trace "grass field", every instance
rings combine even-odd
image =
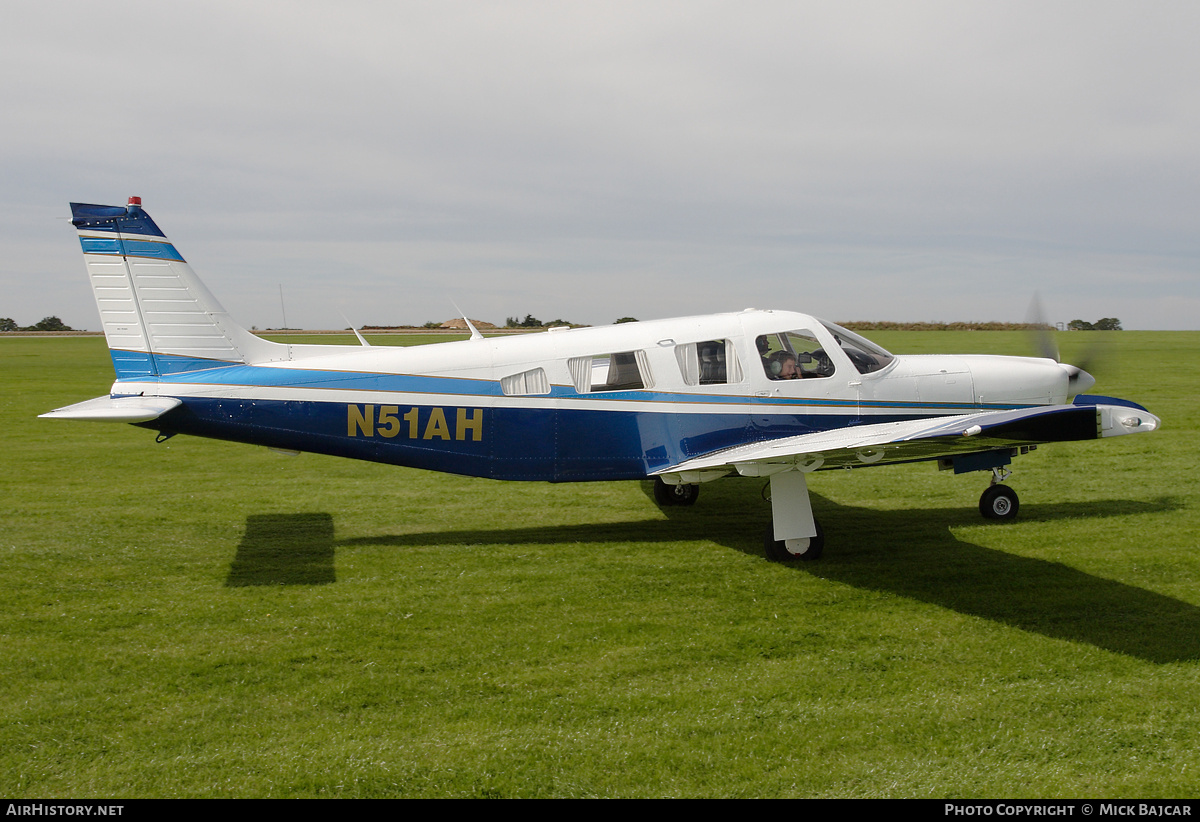
[[[103,394],[113,376],[100,338],[0,339],[0,494],[0,793],[9,797],[494,796],[1194,797],[1200,793],[1200,494],[1192,476],[1199,445],[1200,332],[1121,332],[1110,336],[1121,365],[1093,391],[1140,400],[1165,421],[1156,434],[1043,448],[1013,463],[1022,516],[1015,524],[984,523],[975,507],[987,475],[954,476],[926,464],[813,475],[814,506],[828,534],[824,560],[791,568],[763,560],[760,537],[770,517],[758,480],[728,479],[706,485],[695,508],[660,511],[641,484],[505,484],[181,437],[156,445],[153,433],[127,426],[37,420],[38,412]],[[1003,332],[890,332],[869,335],[895,352],[1025,353],[1022,335]]]

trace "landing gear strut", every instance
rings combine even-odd
[[[769,475],[772,511],[772,524],[767,530],[764,541],[765,555],[770,560],[780,562],[799,560],[815,560],[822,555],[824,544],[824,532],[813,516],[804,472],[795,469]]]

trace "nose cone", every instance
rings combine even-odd
[[[1096,384],[1096,380],[1091,374],[1076,366],[1068,364],[1060,364],[1060,367],[1068,374],[1069,380],[1069,395],[1073,396],[1085,392]]]

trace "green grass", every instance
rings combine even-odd
[[[695,508],[659,511],[640,483],[504,484],[180,437],[155,445],[152,432],[124,426],[37,420],[39,412],[104,393],[112,378],[104,343],[98,338],[0,339],[2,471],[0,481],[0,791],[11,797],[249,796],[616,796],[1191,797],[1200,792],[1200,553],[1194,461],[1200,424],[1194,402],[1200,333],[1124,332],[1110,336],[1122,366],[1094,390],[1142,401],[1165,421],[1161,432],[1102,442],[1047,446],[1013,463],[1023,508],[1016,524],[986,524],[974,509],[986,475],[953,476],[926,465],[822,473],[809,480],[828,537],[824,560],[791,568],[764,561],[759,541],[770,515],[758,481],[729,479],[706,485]],[[896,352],[1022,353],[1022,335],[1002,332],[882,332],[869,335]]]

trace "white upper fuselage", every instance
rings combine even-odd
[[[518,386],[515,391],[468,391],[481,403],[538,407],[570,405],[577,399],[593,410],[636,406],[641,410],[695,410],[719,399],[719,411],[728,412],[740,399],[762,414],[778,403],[792,413],[808,399],[817,408],[837,408],[843,415],[851,405],[860,416],[944,416],[976,409],[1058,404],[1068,401],[1069,374],[1054,360],[1021,357],[926,355],[895,356],[883,367],[863,374],[824,323],[809,315],[785,311],[749,310],[741,312],[542,332],[411,347],[303,345],[275,346],[275,361],[256,363],[257,368],[330,373],[427,376],[464,380],[463,385],[497,382],[541,369],[545,386]],[[832,374],[789,380],[771,378],[755,341],[797,330],[813,336],[829,358]],[[643,385],[606,394],[582,384],[570,368],[582,358],[601,358],[624,352],[635,353]],[[243,386],[225,383],[220,388],[234,396],[282,399],[293,396],[334,401],[355,400],[322,378],[320,388],[305,389],[303,378],[289,379],[280,374],[266,386],[254,380]],[[723,382],[690,380],[679,348],[714,341],[727,341],[729,366]],[[171,375],[169,394],[196,392],[212,395],[212,383],[190,386],[186,373]],[[116,383],[113,394],[131,393],[129,384]]]

